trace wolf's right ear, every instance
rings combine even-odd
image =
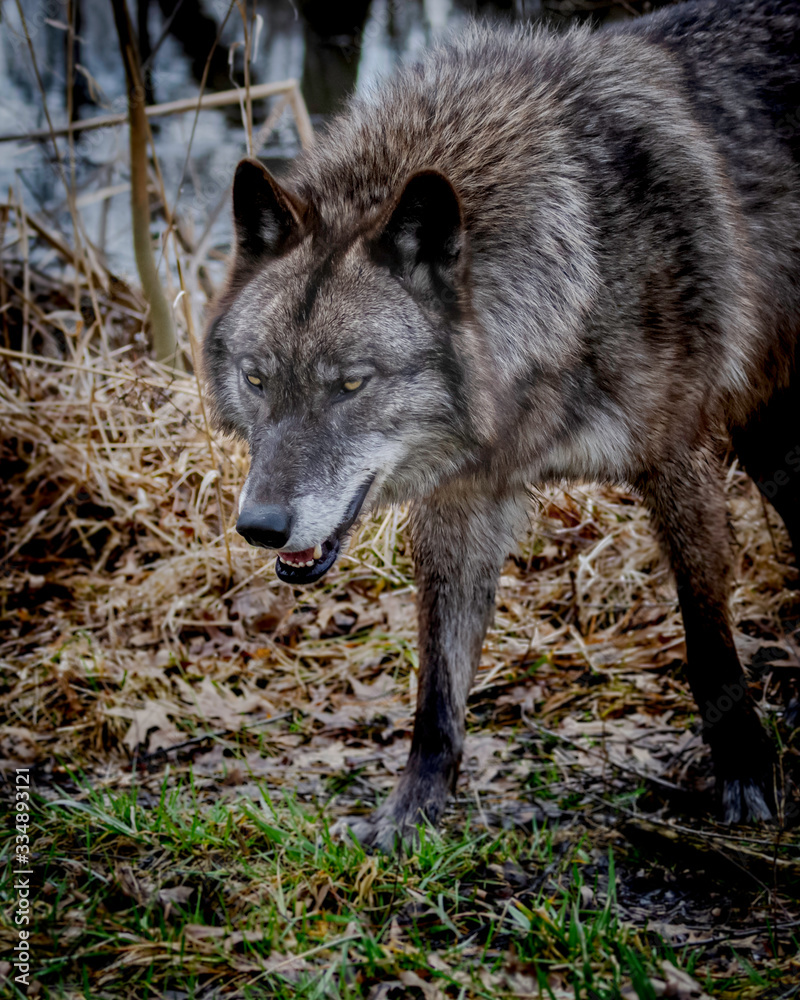
[[[252,159],[244,159],[237,165],[233,185],[233,212],[238,251],[243,257],[253,260],[280,255],[302,237],[309,212],[308,207],[278,183],[261,163]]]

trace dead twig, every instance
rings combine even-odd
[[[131,201],[133,241],[136,263],[144,294],[149,304],[149,316],[154,353],[159,361],[171,361],[177,369],[183,367],[182,359],[179,355],[176,335],[171,312],[162,288],[153,252],[150,234],[150,213],[147,168],[148,127],[144,107],[144,88],[140,71],[140,60],[125,0],[111,0],[128,84],[128,108],[130,132]]]

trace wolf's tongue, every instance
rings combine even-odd
[[[279,553],[280,559],[285,563],[290,565],[295,564],[304,564],[314,559],[314,547],[305,550],[294,552]]]

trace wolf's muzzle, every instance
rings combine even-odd
[[[358,516],[375,477],[374,473],[367,481],[362,484],[351,500],[346,511],[344,519],[335,531],[314,549],[310,548],[301,552],[280,552],[276,564],[276,575],[284,582],[295,585],[304,585],[316,582],[331,568],[339,554],[343,537],[352,527]]]

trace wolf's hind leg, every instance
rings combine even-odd
[[[788,530],[797,565],[800,569],[800,374],[789,387],[776,393],[766,406],[760,409],[746,427],[735,428],[732,432],[733,443],[742,465],[781,517]]]
[[[730,543],[722,483],[721,464],[711,451],[699,450],[667,462],[641,479],[640,486],[669,553],[676,579],[686,636],[688,679],[703,720],[703,735],[711,751],[724,820],[728,822],[769,819],[772,814],[774,750],[767,738],[749,694],[728,621],[728,591],[730,571]]]
[[[524,499],[514,495],[493,496],[442,490],[415,507],[412,516],[412,538],[418,590],[419,672],[416,717],[410,753],[404,772],[386,802],[367,819],[351,819],[337,825],[337,834],[350,830],[366,846],[373,845],[387,852],[414,841],[419,824],[437,824],[455,783],[462,753],[467,698],[478,666],[485,633],[493,615],[496,582],[526,508]]]

